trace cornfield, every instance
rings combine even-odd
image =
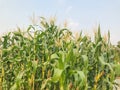
[[[19,27],[18,31],[10,32],[4,35],[0,38],[0,90],[112,90],[115,83],[114,81],[116,76],[115,69],[117,66],[120,59],[119,57],[118,59],[119,53],[118,55],[115,48],[116,47],[111,44],[110,39],[110,33],[108,32],[107,38],[104,38],[101,34],[100,29],[100,25],[98,28],[95,33],[94,38],[94,40],[90,40],[92,39],[86,35],[83,35],[81,31],[78,35],[75,35],[69,30],[65,27],[62,28],[56,25],[54,21],[49,21],[44,18],[42,18],[41,22],[40,20],[40,25],[30,25],[26,31],[22,31]]]

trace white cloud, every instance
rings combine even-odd
[[[74,31],[77,32],[75,31],[80,31],[80,26],[79,22],[77,22],[72,19],[68,19],[68,23],[67,21],[68,25],[68,28],[72,29],[70,30],[74,32]]]

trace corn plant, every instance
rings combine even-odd
[[[103,37],[102,36],[100,31],[100,27],[98,27],[98,29],[95,34],[94,41],[92,41],[89,37],[85,35],[83,36],[81,31],[78,37],[74,36],[72,32],[65,27],[66,28],[61,28],[55,24],[56,23],[52,20],[47,22],[45,18],[42,18],[41,22],[40,20],[40,25],[30,25],[26,31],[22,31],[19,27],[18,31],[10,32],[2,36],[0,40],[0,86],[1,90],[112,90],[113,88],[115,78],[115,74],[114,69],[116,63],[115,60],[116,56],[115,55],[116,53],[114,47],[110,42],[110,34],[108,31],[108,35],[107,40]]]

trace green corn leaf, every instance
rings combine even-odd
[[[105,65],[108,66],[111,71],[113,71],[113,69],[111,65],[109,64],[111,63],[106,63],[104,57],[102,56],[100,56],[99,59],[101,63],[101,64],[105,66]]]
[[[51,55],[51,59],[58,59],[59,58],[57,54],[55,53]]]
[[[54,72],[52,79],[51,79],[53,83],[54,81],[54,83],[58,82],[61,77],[63,70],[56,68],[55,67]]]
[[[83,71],[77,71],[77,72],[79,75],[82,82],[85,82],[86,78],[85,79],[85,75]]]
[[[17,84],[16,83],[9,89],[12,90],[17,90]]]
[[[120,64],[115,64],[114,67],[115,72],[116,76],[120,76]]]
[[[35,75],[35,73],[38,65],[37,61],[32,61],[33,67],[33,71]]]
[[[15,82],[11,88],[9,89],[12,90],[17,90],[21,82],[21,80],[23,76],[23,75],[25,72],[26,71],[23,71],[19,72],[19,73],[16,78],[15,81]]]
[[[23,71],[19,72],[19,73],[16,78],[16,81],[20,81],[22,78],[25,72],[26,71]]]
[[[84,61],[85,67],[89,66],[88,65],[88,57],[86,55],[82,55],[82,57]]]

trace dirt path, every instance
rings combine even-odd
[[[120,78],[118,79],[116,79],[115,82],[118,83],[119,86],[116,86],[112,89],[115,90],[120,90]],[[115,87],[116,87],[116,88],[115,89]]]

